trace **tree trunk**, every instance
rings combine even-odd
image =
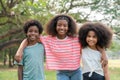
[[[12,56],[11,55],[12,51],[13,50],[9,49],[9,66],[10,68],[14,66],[12,66],[11,58]]]
[[[7,58],[7,54],[5,50],[4,52],[4,61],[3,62],[4,66],[6,66]]]

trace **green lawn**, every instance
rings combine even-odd
[[[120,68],[111,68],[109,69],[110,75],[110,80],[120,80]]]
[[[13,69],[5,70],[1,69],[3,70],[0,70],[0,80],[17,80],[17,69]],[[56,80],[56,76],[55,71],[45,71],[46,80]]]
[[[120,80],[120,60],[112,60],[110,61],[109,62],[109,68],[110,76],[110,80]],[[11,69],[6,68],[8,67],[0,67],[0,80],[17,80],[17,68]],[[56,75],[55,71],[45,71],[46,80],[56,80]]]
[[[15,69],[11,69],[7,70],[0,70],[0,80],[17,80],[17,70]],[[110,76],[111,80],[120,80],[120,68],[111,68],[109,69],[110,73]],[[47,71],[45,72],[46,80],[56,80],[56,78],[55,71]]]

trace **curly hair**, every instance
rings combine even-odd
[[[59,14],[61,15],[58,15],[54,17],[47,23],[46,28],[46,32],[48,35],[57,36],[57,33],[56,28],[58,20],[66,20],[68,23],[68,30],[67,35],[73,37],[77,34],[77,28],[76,23],[73,18],[69,16],[64,14]]]
[[[81,44],[83,48],[87,47],[88,45],[86,41],[86,37],[87,37],[89,31],[94,31],[96,35],[98,40],[96,46],[98,46],[102,48],[108,48],[110,46],[112,39],[112,33],[111,29],[101,23],[97,22],[93,23],[95,22],[86,22],[88,23],[84,23],[79,30],[79,41]]]
[[[39,32],[39,34],[41,34],[43,30],[43,28],[40,22],[36,20],[30,20],[26,21],[23,27],[25,34],[27,34],[28,30],[31,26],[36,26],[38,28]]]

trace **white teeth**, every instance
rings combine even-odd
[[[35,39],[35,36],[32,36],[29,38],[34,39]]]
[[[62,30],[60,30],[60,32],[65,32]]]

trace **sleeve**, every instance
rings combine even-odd
[[[16,61],[14,61],[14,64],[20,66],[20,65],[23,66],[23,61],[24,55],[22,59],[19,63]]]

